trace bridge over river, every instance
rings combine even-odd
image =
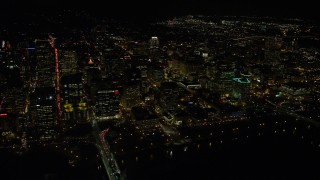
[[[108,133],[109,129],[104,129],[106,130],[101,131],[96,120],[92,120],[93,134],[96,141],[96,146],[98,149],[100,153],[104,166],[109,178],[109,180],[119,180],[124,178],[121,178],[121,173],[118,165],[114,156],[110,150],[110,147],[108,143],[105,139],[106,134]]]

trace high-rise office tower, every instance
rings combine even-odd
[[[96,106],[95,104],[96,112],[96,116],[102,118],[110,118],[115,117],[118,115],[119,115],[120,94],[119,90],[115,89],[101,89],[97,91],[96,98]]]
[[[218,87],[220,92],[221,92],[221,98],[224,99],[228,99],[230,98],[233,91],[234,85],[232,78],[236,77],[235,76],[235,65],[233,62],[223,61],[224,62],[220,62],[217,66],[217,87]]]
[[[65,50],[61,52],[61,69],[61,73],[64,77],[64,75],[74,74],[76,73],[78,68],[77,55],[75,51],[67,50]]]
[[[120,94],[122,94],[122,90],[123,88],[120,82],[120,81],[119,77],[115,76],[108,76],[110,77],[100,79],[95,83],[96,87],[95,100],[95,104],[96,116],[102,119],[112,119],[116,118],[116,119],[120,117]]]
[[[85,122],[87,119],[87,113],[86,102],[84,99],[82,80],[82,74],[78,73],[80,74],[75,74],[64,76],[63,76],[61,80],[62,88],[62,102],[64,106],[64,116],[65,124],[68,125],[74,125],[74,123],[78,123]]]
[[[55,38],[51,35],[49,35],[49,38],[45,40],[41,40],[37,39],[35,40],[36,58],[36,83],[37,81],[36,87],[39,88],[49,89],[53,88],[54,90],[52,95],[53,95],[56,102],[54,107],[56,110],[55,112],[51,112],[57,114],[52,115],[57,117],[57,124],[58,128],[61,128],[61,116],[62,114],[60,104],[61,99],[60,96],[60,77],[59,58],[59,54],[58,50],[55,46]]]
[[[243,104],[248,100],[250,96],[250,92],[251,82],[248,78],[244,77],[240,78],[233,78],[234,86],[232,96],[237,103],[241,103]]]
[[[38,135],[37,135],[40,140],[50,140],[56,137],[57,127],[57,117],[56,112],[55,95],[55,91],[54,87],[44,87],[42,88],[36,88],[35,92],[31,95],[30,100],[31,98],[31,112],[33,116],[32,119],[37,131]]]
[[[177,84],[173,82],[163,82],[165,83],[161,83],[160,90],[160,104],[164,110],[165,110],[173,114],[177,111],[178,107],[177,105],[179,94],[179,88]]]
[[[154,37],[156,36],[152,37],[151,38],[149,44],[150,42],[150,49],[157,48],[159,47],[159,41],[158,37]]]
[[[36,71],[37,87],[54,87],[55,83],[55,62],[53,50],[51,46],[50,45],[49,40],[37,40],[35,41],[36,45],[36,60],[37,62]]]

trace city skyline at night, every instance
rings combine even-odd
[[[172,2],[168,0],[148,2],[136,1],[116,1],[110,2],[90,1],[78,2],[70,0],[42,1],[33,0],[27,1],[14,0],[2,3],[3,20],[0,25],[0,158],[0,179],[77,179],[100,180],[185,179],[319,179],[318,165],[320,150],[320,31],[316,8],[312,2],[292,3],[268,1],[259,2],[250,0],[239,1],[179,0]]]
[[[95,13],[100,16],[106,16],[127,18],[129,19],[133,18],[137,21],[152,20],[156,20],[159,18],[186,15],[190,14],[219,15],[256,16],[284,17],[291,18],[311,18],[319,20],[317,13],[317,7],[314,1],[295,2],[277,1],[266,1],[244,0],[240,1],[232,0],[221,1],[199,0],[178,0],[174,1],[164,0],[159,0],[147,2],[138,0],[136,1],[128,1],[124,0],[116,1],[101,1],[97,0],[91,1],[58,0],[52,1],[45,1],[31,0],[27,1],[17,0],[2,2],[3,6],[2,10],[6,17],[8,18],[21,15],[26,12],[54,12],[63,9],[81,10],[93,13]]]

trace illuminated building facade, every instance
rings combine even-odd
[[[22,84],[20,74],[20,69],[16,62],[15,61],[12,57],[10,57],[7,62],[6,68],[5,70],[5,74],[7,81],[7,85],[11,87],[16,87],[21,85]]]
[[[243,103],[247,101],[248,100],[250,96],[250,92],[251,82],[248,78],[233,78],[234,86],[232,96],[233,100],[235,100],[235,102],[239,103],[239,102]]]
[[[36,59],[37,63],[36,72],[37,83],[37,87],[54,87],[55,83],[55,79],[54,81],[55,75],[55,64],[54,55],[52,49],[48,40],[36,40]]]
[[[46,88],[37,88],[30,98],[31,98],[31,113],[33,116],[32,118],[34,122],[34,126],[36,127],[38,137],[37,138],[41,140],[50,140],[55,138],[56,137],[57,127],[57,122],[55,98],[55,91],[54,87],[48,87]]]
[[[221,62],[218,66],[217,76],[218,76],[217,86],[218,86],[221,93],[221,98],[225,100],[229,99],[229,98],[231,95],[234,87],[234,83],[232,79],[233,78],[235,77],[235,65],[234,63],[226,62]]]
[[[13,128],[11,126],[12,121],[10,121],[9,117],[10,117],[8,113],[2,112],[0,112],[0,132],[3,137],[4,133],[11,131]]]
[[[121,104],[126,108],[131,108],[135,106],[140,103],[141,103],[142,96],[141,98],[140,88],[139,85],[133,85],[129,86],[129,85],[125,87],[121,98]]]
[[[173,82],[163,82],[165,83],[161,83],[160,90],[160,104],[163,109],[173,114],[177,111],[177,104],[179,96],[179,88],[177,84]]]
[[[61,71],[62,75],[67,75],[76,73],[76,72],[78,68],[77,56],[75,51],[67,50],[65,50],[61,52],[61,60],[62,58],[61,65]]]
[[[154,36],[152,37],[151,38],[149,44],[150,42],[150,49],[157,48],[159,47],[159,41],[158,37]]]
[[[88,116],[87,115],[87,107],[84,98],[82,80],[82,74],[71,74],[73,75],[63,76],[61,80],[62,88],[62,95],[64,110],[64,115],[65,125],[70,126],[74,125],[76,123],[86,122]]]
[[[103,89],[99,90],[98,90],[96,94],[96,102],[95,106],[96,110],[96,116],[102,118],[110,118],[115,117],[119,114],[120,94],[119,90],[109,89]]]

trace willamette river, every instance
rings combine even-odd
[[[225,135],[201,139],[187,145],[172,146],[122,155],[117,155],[117,160],[121,170],[126,174],[125,179],[133,180],[152,179],[193,179],[197,180],[210,179],[241,179],[245,180],[268,179],[320,179],[319,167],[320,157],[320,150],[317,129],[310,129],[304,124],[284,124],[284,126],[271,126],[259,129],[250,130],[246,130],[234,133],[227,133],[226,127],[223,127],[226,133]],[[86,179],[95,180],[106,179],[103,170],[98,171],[97,167],[102,164],[94,158],[98,152],[93,148],[89,148],[91,152],[82,152],[85,154],[91,154],[88,159],[79,164],[75,167],[71,167],[68,161],[68,157],[60,153],[39,149],[31,151],[21,156],[15,154],[7,150],[1,150],[0,154],[1,166],[0,164],[1,179]],[[242,128],[248,126],[245,123]],[[214,131],[221,131],[219,128]],[[193,132],[196,134],[200,132]]]
[[[320,153],[319,138],[316,137],[315,129],[310,129],[303,124],[287,123],[282,126],[275,125],[259,129],[241,131],[236,133],[232,133],[221,136],[197,141],[187,146],[183,145],[178,147],[170,147],[162,149],[144,151],[130,154],[118,156],[119,167],[125,172],[127,180],[133,179],[137,180],[146,179],[211,179],[241,179],[245,180],[276,179],[320,179],[319,167],[320,157]]]

